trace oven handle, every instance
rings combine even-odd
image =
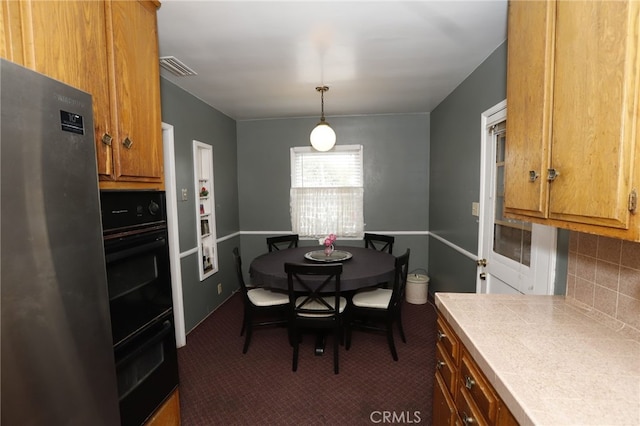
[[[158,248],[162,247],[166,245],[166,241],[164,237],[158,238],[158,240],[131,248],[117,251],[113,253],[105,255],[106,263],[108,263],[132,256],[137,254],[146,252]]]
[[[172,324],[169,320],[165,320],[162,325],[162,328],[153,336],[147,340],[140,346],[133,351],[129,353],[121,359],[116,362],[116,368],[119,368],[131,361],[145,351],[151,346],[155,344],[164,339],[167,334],[171,331]]]

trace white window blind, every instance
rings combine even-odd
[[[291,148],[291,188],[290,193],[292,230],[301,236],[317,238],[333,233],[341,237],[349,237],[362,238],[364,233],[363,204],[363,147],[359,145],[340,145],[327,152],[319,152],[309,147],[299,147]]]

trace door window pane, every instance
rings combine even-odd
[[[502,122],[493,127],[493,135],[496,145],[496,159],[495,166],[496,186],[493,251],[526,266],[530,266],[531,250],[531,223],[503,217],[504,207],[504,156],[506,140],[506,122]]]

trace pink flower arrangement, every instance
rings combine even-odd
[[[320,244],[326,246],[324,247],[329,247],[334,244],[337,239],[337,236],[334,234],[332,233],[327,236],[319,239],[319,242]]]
[[[337,239],[337,236],[332,233],[327,236],[318,240],[320,244],[325,246],[324,251],[325,256],[329,256],[333,253],[334,249],[333,245]]]
[[[318,240],[318,242],[326,247],[331,247],[332,244],[335,243],[338,238],[335,234],[330,234],[325,237]]]

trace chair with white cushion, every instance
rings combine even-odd
[[[233,249],[233,253],[235,260],[237,276],[244,303],[244,310],[243,321],[240,334],[241,336],[246,332],[243,353],[247,353],[254,327],[277,325],[283,325],[287,323],[287,308],[289,301],[287,293],[271,291],[267,289],[256,287],[247,287],[243,277],[241,256],[237,247]],[[268,320],[263,319],[267,316]]]
[[[342,263],[326,264],[319,264],[285,263],[285,270],[287,274],[290,305],[290,317],[289,321],[291,342],[293,346],[293,353],[292,370],[297,371],[299,347],[302,329],[327,329],[332,331],[334,342],[334,373],[339,374],[339,346],[342,341],[343,314],[347,304],[346,298],[340,296],[340,278],[342,271]]]
[[[349,320],[347,325],[346,350],[350,348],[353,327],[368,330],[382,331],[386,333],[389,347],[394,361],[398,360],[393,333],[393,324],[397,323],[403,343],[407,343],[402,324],[402,314],[401,309],[404,298],[407,278],[410,249],[407,249],[406,253],[396,258],[395,265],[395,275],[393,289],[378,288],[358,291],[353,297],[351,302]]]

